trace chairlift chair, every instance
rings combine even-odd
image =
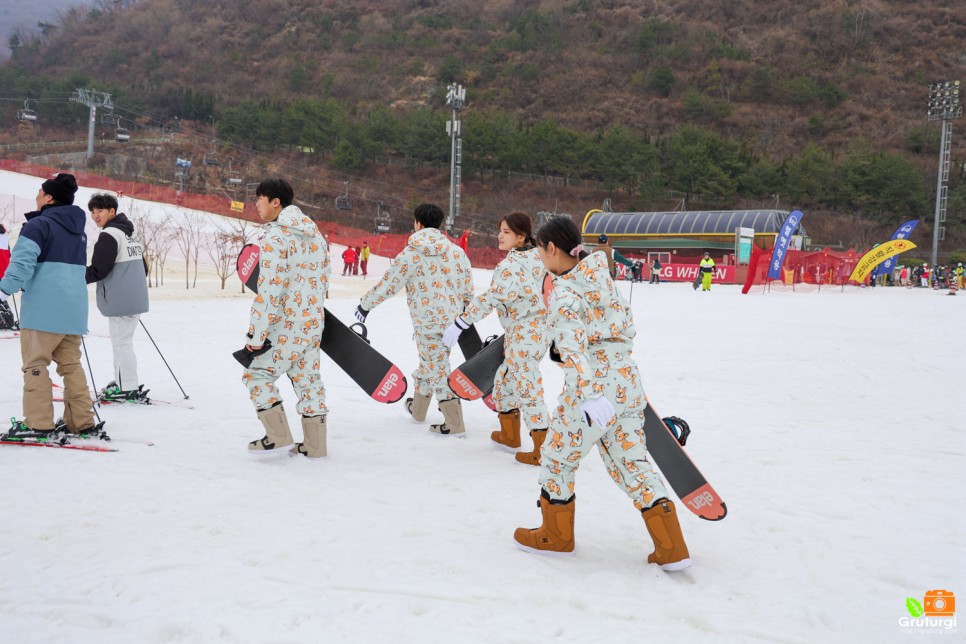
[[[345,181],[344,184],[345,190],[344,194],[336,197],[335,201],[335,205],[337,209],[342,210],[351,210],[352,208],[349,200],[348,181]]]
[[[233,159],[229,159],[228,168],[228,176],[226,182],[226,187],[236,190],[244,184],[244,180],[240,172],[232,169]]]
[[[376,202],[377,208],[373,231],[374,234],[388,233],[390,229],[390,218],[389,213],[383,212],[382,208],[383,206],[382,202],[378,201]]]
[[[129,132],[126,128],[120,127],[116,127],[115,132],[115,137],[116,141],[121,142],[125,142],[129,141],[131,137]]]
[[[203,158],[203,165],[217,166],[221,165],[217,157],[214,153],[207,153]]]
[[[29,101],[25,99],[24,104],[24,109],[18,110],[17,117],[20,122],[36,122],[38,119],[37,113],[33,110],[29,109]]]

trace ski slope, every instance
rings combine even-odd
[[[962,641],[962,626],[953,633],[917,633],[901,626],[906,599],[939,588],[966,595],[966,539],[960,494],[966,484],[963,379],[965,294],[886,288],[741,295],[737,286],[694,292],[688,284],[620,286],[631,299],[638,328],[636,352],[648,394],[661,415],[681,415],[693,430],[686,449],[728,504],[728,518],[711,524],[678,507],[695,567],[672,575],[644,562],[652,546],[640,515],[612,482],[596,454],[585,459],[577,476],[576,554],[565,560],[518,552],[511,537],[515,527],[539,525],[537,470],[517,464],[488,440],[498,421],[482,402],[464,403],[466,439],[439,438],[403,417],[401,406],[376,404],[323,357],[323,374],[328,391],[329,458],[317,462],[303,458],[253,459],[245,443],[263,436],[231,352],[243,345],[251,296],[221,287],[210,270],[188,291],[174,250],[165,286],[151,290],[151,311],[142,318],[188,395],[187,402],[145,334],[135,335],[141,377],[153,396],[194,407],[107,407],[99,411],[120,452],[94,453],[0,447],[0,475],[5,493],[0,509],[0,627],[3,642],[885,642]],[[368,320],[371,341],[409,374],[417,362],[403,295],[372,311]],[[389,263],[373,256],[369,279],[342,277],[337,258],[328,308],[348,322],[359,298]],[[0,403],[7,416],[21,416],[19,342],[0,339]],[[92,288],[88,350],[97,387],[110,380],[111,354],[106,320],[95,310]],[[42,180],[0,172],[0,193],[31,200]],[[557,366],[543,362],[548,402],[553,403],[563,381]],[[493,315],[479,325],[484,335],[500,331]],[[296,438],[300,433],[293,403],[286,406]],[[476,271],[478,289],[489,283],[489,271]]]

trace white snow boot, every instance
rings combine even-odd
[[[250,454],[261,456],[271,454],[285,453],[294,443],[282,404],[278,403],[270,408],[258,411],[257,414],[265,429],[266,435],[261,439],[248,443],[248,449]]]
[[[443,413],[444,421],[442,424],[434,424],[430,426],[430,432],[442,436],[450,436],[465,437],[465,430],[461,407],[461,401],[457,398],[453,398],[439,403],[439,410]]]
[[[311,458],[321,458],[327,456],[326,432],[327,434],[326,416],[321,416],[301,417],[304,438],[302,443],[297,443],[293,451]]]

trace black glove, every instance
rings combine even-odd
[[[244,368],[249,368],[256,357],[270,350],[272,347],[272,342],[267,339],[259,349],[253,351],[248,349],[247,346],[237,351],[233,352],[233,356]]]
[[[355,311],[355,317],[359,323],[365,323],[366,318],[370,311],[364,310],[360,304]]]

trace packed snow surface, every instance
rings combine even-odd
[[[226,291],[205,266],[195,289],[185,289],[183,259],[173,249],[163,286],[151,289],[151,311],[142,318],[190,399],[186,400],[144,331],[135,336],[141,379],[156,398],[189,406],[103,407],[116,454],[0,446],[0,630],[4,642],[667,642],[905,642],[961,640],[963,630],[923,633],[902,624],[907,600],[939,588],[966,596],[966,563],[963,366],[966,361],[966,296],[923,289],[882,288],[740,294],[738,287],[716,286],[705,294],[685,284],[620,284],[632,302],[638,333],[634,346],[647,393],[660,414],[684,417],[693,430],[686,449],[727,503],[729,515],[720,523],[701,520],[677,504],[694,567],[673,575],[645,563],[652,546],[640,515],[610,479],[596,453],[585,459],[577,475],[576,556],[552,559],[516,550],[512,530],[539,525],[537,470],[519,464],[489,441],[498,419],[480,402],[464,403],[467,438],[440,438],[402,416],[401,404],[382,405],[371,400],[323,355],[329,410],[328,459],[250,457],[245,444],[263,436],[231,352],[243,346],[251,295],[242,295],[233,276]],[[367,322],[372,343],[410,375],[417,362],[404,295],[372,311]],[[341,247],[334,246],[330,310],[345,322],[389,262],[373,256],[369,278],[341,276]],[[0,340],[0,403],[9,416],[21,416],[20,351],[16,338]],[[97,387],[112,377],[107,321],[95,309],[91,288],[90,333],[85,340]],[[0,207],[6,194],[29,206],[42,179],[0,172]],[[563,382],[558,366],[542,363],[548,403],[553,404]],[[297,440],[301,436],[291,388],[285,381],[286,409]],[[173,216],[174,207],[141,202],[134,207],[159,217]],[[484,336],[500,332],[493,314],[479,325]],[[478,290],[490,283],[488,270],[475,275]],[[92,191],[83,188],[77,202],[83,206]]]

